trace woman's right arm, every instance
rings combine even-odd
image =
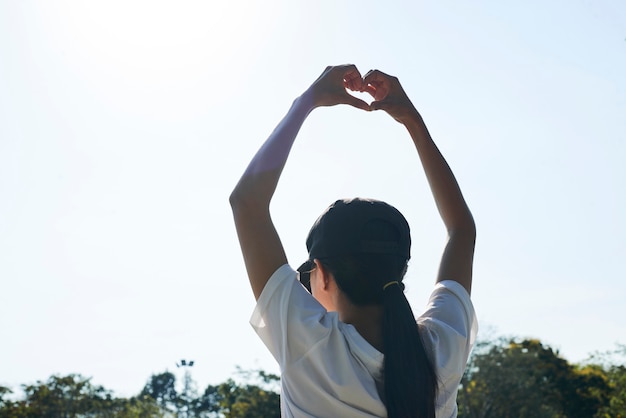
[[[377,70],[372,70],[364,78],[365,90],[371,94],[375,100],[370,106],[372,110],[384,110],[406,127],[417,150],[439,212],[448,232],[448,240],[442,258],[438,274],[437,281],[452,280],[459,282],[467,291],[471,293],[473,259],[476,234],[475,224],[471,213],[463,197],[457,182],[450,168],[432,139],[421,116],[409,99],[396,77],[389,76]]]
[[[295,100],[289,111],[255,155],[230,196],[230,201],[240,244],[251,286],[256,299],[260,297],[262,291],[273,272],[287,261],[283,247],[270,215],[270,202],[277,187],[279,179],[297,135],[308,114],[314,109],[321,106],[333,106],[339,104],[347,104],[365,110],[369,110],[367,103],[347,93],[346,89],[362,90],[362,77],[354,65],[341,65],[327,68],[302,96]]]

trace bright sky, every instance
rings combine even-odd
[[[201,387],[232,377],[236,365],[276,372],[278,368],[247,322],[254,306],[231,218],[228,196],[252,156],[298,95],[330,64],[354,63],[364,72],[374,67],[399,77],[458,178],[478,226],[473,298],[484,336],[499,334],[535,337],[556,348],[571,362],[582,361],[591,351],[612,349],[615,342],[626,343],[626,279],[623,266],[626,255],[626,6],[622,0],[498,1],[414,1],[383,6],[378,2],[213,1],[6,1],[0,1],[0,383],[14,388],[55,374],[80,373],[126,397],[139,392],[151,374],[173,369],[181,357],[197,361],[192,374]],[[316,110],[304,124],[274,199],[272,213],[293,266],[306,259],[305,235],[318,214],[336,198],[358,195],[386,200],[404,212],[413,230],[413,256],[407,279],[408,295],[416,311],[424,308],[446,237],[410,139],[402,127],[386,115],[339,107]]]

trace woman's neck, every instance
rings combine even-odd
[[[349,302],[338,305],[339,318],[342,322],[353,325],[362,337],[375,348],[379,351],[384,353],[383,349],[382,320],[383,308],[379,305],[357,306]]]

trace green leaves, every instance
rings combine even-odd
[[[100,386],[93,385],[89,379],[76,374],[72,374],[65,376],[52,376],[45,382],[39,381],[31,385],[21,385],[25,398],[15,401],[11,401],[1,397],[1,393],[7,393],[8,388],[0,388],[0,414],[0,418],[63,417],[142,418],[163,417],[161,410],[155,402],[149,397],[141,397],[127,399],[114,397],[112,392]]]
[[[177,391],[176,376],[168,371],[151,376],[138,396],[129,398],[118,398],[109,390],[91,383],[90,379],[76,374],[64,376],[52,376],[46,381],[40,381],[30,385],[22,385],[24,396],[19,400],[10,400],[11,388],[0,386],[0,418],[67,418],[138,418],[181,417],[268,418],[280,416],[279,396],[277,392],[279,377],[262,371],[246,371],[238,370],[238,375],[246,383],[238,383],[232,378],[217,386],[209,386],[199,397],[194,389],[195,385],[188,372],[185,376],[184,387],[181,392]]]
[[[174,374],[167,371],[163,373],[151,376],[141,392],[140,396],[148,397],[155,401],[161,408],[163,410],[167,412],[172,412],[178,409],[179,401],[179,395],[175,389],[176,378]]]
[[[593,364],[577,365],[568,363],[558,352],[534,339],[519,340],[513,339],[501,339],[491,342],[482,342],[472,356],[458,392],[459,418],[572,418],[611,417],[625,416],[626,384],[626,375],[622,366],[609,368],[602,365]]]
[[[176,378],[171,372],[165,372],[151,377],[141,393],[152,398],[166,413],[174,413],[179,417],[213,417],[236,418],[268,418],[280,416],[280,402],[277,390],[280,377],[261,371],[245,371],[238,369],[237,376],[246,383],[238,383],[232,378],[216,386],[209,385],[199,397],[192,391],[184,391],[180,393],[176,391]],[[185,388],[193,386],[187,373]]]
[[[458,394],[459,418],[605,418],[626,417],[626,346],[620,346],[614,351],[596,354],[583,364],[571,364],[556,351],[535,339],[500,339],[478,342],[462,380]],[[168,371],[150,376],[139,395],[129,398],[119,398],[111,391],[78,374],[63,376],[51,376],[48,380],[22,386],[23,396],[16,400],[11,388],[0,386],[0,418],[62,417],[101,418],[152,418],[156,417],[241,418],[267,418],[280,417],[279,376],[261,371],[238,370],[233,378],[214,386],[210,385],[198,394],[190,375],[186,374],[182,385],[177,385],[176,376]]]

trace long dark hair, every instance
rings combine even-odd
[[[438,383],[437,376],[431,359],[426,351],[420,335],[420,330],[404,292],[403,278],[407,268],[407,260],[399,256],[387,254],[358,254],[319,260],[326,269],[333,274],[339,288],[344,292],[351,302],[358,306],[375,305],[383,306],[384,391],[384,398],[389,418],[434,418]],[[383,289],[384,285],[393,281],[399,282]]]

